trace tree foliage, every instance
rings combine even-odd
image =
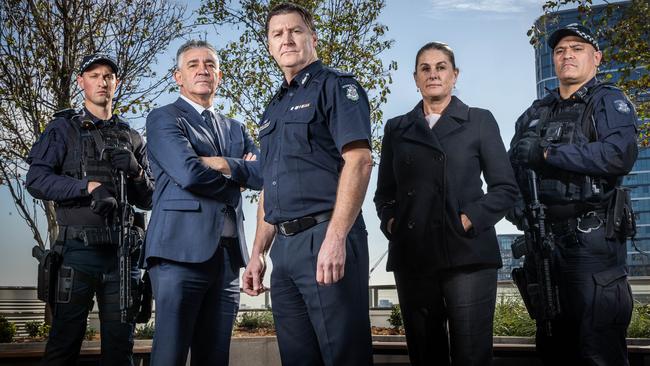
[[[283,81],[283,75],[269,54],[265,27],[266,15],[271,8],[281,1],[253,0],[204,0],[200,9],[198,21],[204,24],[213,24],[218,35],[234,28],[240,32],[238,38],[229,41],[219,47],[219,53],[224,80],[218,91],[217,101],[221,109],[229,108],[226,113],[243,117],[251,132],[256,135],[256,123],[270,100]],[[391,71],[397,68],[396,61],[390,61],[386,66],[379,56],[393,45],[393,41],[384,38],[388,28],[376,21],[385,5],[383,0],[303,0],[294,2],[303,6],[313,13],[318,37],[317,52],[320,59],[328,66],[354,73],[361,84],[369,93],[373,131],[373,150],[378,152],[380,128],[383,115],[381,108],[390,92],[389,86],[392,82]]]
[[[544,14],[536,24],[532,26],[528,33],[532,44],[537,44],[540,38],[546,35],[546,28],[550,25],[557,24],[559,18],[556,12],[570,6],[577,6],[581,22],[593,31],[599,39],[605,41],[605,46],[603,50],[603,63],[599,70],[607,70],[604,74],[605,78],[613,81],[627,93],[635,105],[640,118],[646,121],[641,127],[640,142],[641,146],[648,146],[650,141],[650,104],[650,2],[646,0],[633,0],[622,3],[613,3],[607,2],[602,6],[594,6],[591,0],[548,0],[543,6]],[[618,74],[613,74],[610,70],[616,70]]]
[[[38,213],[45,209],[50,240],[57,233],[52,203],[31,202],[24,190],[25,158],[55,110],[80,106],[81,92],[75,83],[76,71],[84,55],[100,51],[114,55],[120,67],[118,78],[121,82],[116,93],[116,112],[136,114],[148,109],[152,102],[168,85],[169,75],[159,76],[152,68],[158,54],[164,51],[172,40],[188,32],[183,25],[186,9],[168,0],[55,0],[3,0],[0,7],[0,184],[5,184],[11,193],[19,213],[26,221],[39,245],[44,246],[46,241],[39,232],[37,221]]]

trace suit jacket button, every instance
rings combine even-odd
[[[412,219],[410,222],[409,220],[407,227],[408,225],[408,229],[413,229],[415,225],[415,223]]]
[[[411,190],[407,192],[407,196],[413,196],[415,192],[415,190]]]

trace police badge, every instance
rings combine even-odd
[[[353,101],[357,101],[359,99],[359,95],[355,84],[348,84],[343,86],[343,87],[346,91],[346,98],[347,98]]]
[[[626,101],[619,99],[620,100],[615,100],[613,103],[616,110],[621,113],[626,114],[630,112],[630,108]]]

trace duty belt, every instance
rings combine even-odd
[[[276,226],[279,232],[280,233],[285,236],[291,236],[306,230],[320,223],[327,221],[331,218],[332,214],[332,210],[313,215],[279,223]]]
[[[596,230],[605,225],[607,217],[605,210],[601,209],[587,212],[582,215],[581,216],[553,222],[553,221],[550,222],[550,226],[552,231],[556,236],[561,237],[567,235],[574,235],[576,230],[583,233],[589,233],[592,231]]]
[[[119,230],[114,230],[111,228],[104,226],[77,226],[69,225],[61,227],[64,240],[74,239],[82,241],[86,247],[87,246],[112,245],[118,243]]]

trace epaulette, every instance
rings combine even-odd
[[[547,95],[540,99],[535,100],[532,105],[533,107],[537,107],[550,105],[554,102],[556,98],[555,97],[552,93],[548,93]]]
[[[340,77],[355,77],[355,75],[353,73],[347,72],[332,68],[327,68],[329,71]]]
[[[56,112],[53,114],[53,118],[57,118],[62,117],[66,119],[71,119],[76,116],[81,114],[82,113],[72,108],[68,108],[66,109],[60,110]]]

